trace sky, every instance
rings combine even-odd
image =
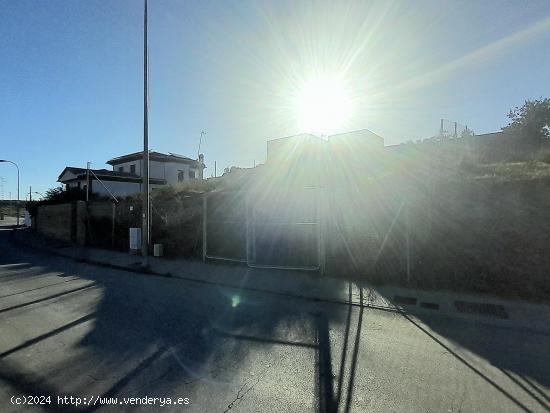
[[[436,135],[441,117],[458,122],[480,133],[498,130],[507,123],[506,113],[526,100],[550,96],[550,1],[425,1],[276,1],[272,2],[149,0],[149,37],[150,149],[196,157],[201,131],[206,131],[201,148],[207,167],[205,176],[212,176],[216,160],[218,176],[227,165],[249,167],[266,159],[266,140],[305,132],[326,133],[305,129],[296,102],[313,78],[335,78],[346,97],[346,116],[326,134],[367,128],[383,137],[387,145]],[[0,158],[17,162],[21,171],[21,200],[29,190],[43,192],[58,185],[55,181],[65,166],[85,167],[88,160],[94,168],[104,168],[108,159],[143,149],[143,2],[138,0],[0,0]],[[10,164],[0,163],[0,198],[16,197],[16,169]]]

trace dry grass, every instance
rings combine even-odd
[[[485,164],[470,164],[462,165],[457,177],[467,180],[480,180],[498,182],[543,181],[547,180],[550,181],[550,164],[540,161],[530,161],[526,162],[516,162]]]

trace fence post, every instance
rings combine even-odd
[[[249,193],[247,190],[244,194],[245,200],[245,224],[246,228],[245,233],[246,234],[245,241],[245,249],[246,253],[245,255],[247,264],[251,263],[250,262],[249,254],[250,246],[249,237],[250,239],[249,213]]]
[[[325,198],[326,192],[318,187],[317,193],[318,215],[319,245],[319,256],[320,274],[325,276],[326,270],[326,245],[325,238],[326,230],[325,219],[326,215]]]
[[[115,248],[115,222],[116,210],[116,206],[115,202],[112,202],[112,230],[111,234],[112,240],[111,246],[114,251]]]
[[[207,245],[207,192],[204,192],[203,196],[203,200],[202,227],[203,234],[202,239],[202,258],[203,262],[206,261]]]
[[[85,246],[89,246],[90,244],[90,224],[89,219],[90,215],[89,200],[87,200],[86,203],[86,212],[85,231]]]
[[[407,280],[407,284],[410,284],[411,279],[410,256],[410,204],[407,200],[405,211],[406,231],[406,268]]]
[[[256,263],[256,215],[256,210],[254,206],[252,206],[250,217],[251,221],[251,229],[250,233],[251,239],[252,259],[248,261],[248,264],[252,263]]]

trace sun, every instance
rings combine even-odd
[[[307,80],[298,92],[295,99],[295,109],[299,130],[303,133],[311,133],[321,135],[326,135],[330,133],[340,132],[342,128],[349,119],[352,112],[352,103],[344,83],[338,77],[320,76]]]

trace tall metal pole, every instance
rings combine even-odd
[[[86,181],[86,202],[87,204],[89,200],[90,184],[90,162],[87,162]]]
[[[19,226],[20,212],[20,183],[19,168],[16,164],[12,162],[17,168],[17,201],[18,199],[17,208],[17,226]]]
[[[149,241],[149,160],[148,137],[148,43],[147,8],[147,0],[144,0],[144,129],[143,152],[143,172],[142,196],[143,200],[142,209],[142,215],[143,219],[142,226],[141,242],[142,262],[142,267],[148,267],[149,263],[148,257]]]

